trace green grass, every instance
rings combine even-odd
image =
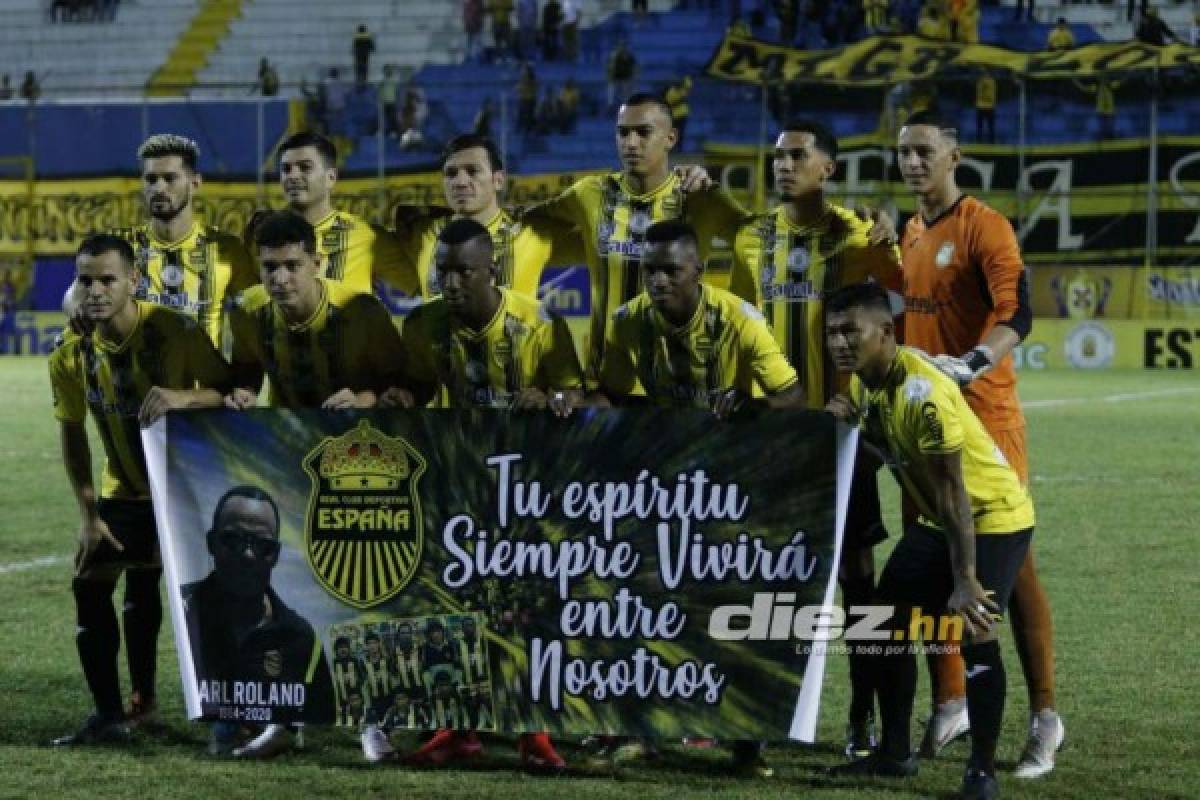
[[[1020,380],[1027,410],[1038,527],[1034,545],[1057,623],[1059,706],[1067,725],[1067,743],[1054,774],[1032,784],[1001,774],[1004,795],[1010,798],[1178,798],[1195,796],[1200,778],[1194,731],[1200,700],[1193,661],[1200,574],[1194,564],[1200,508],[1200,393],[1193,373],[1140,372],[1025,372]],[[4,642],[0,671],[0,797],[291,798],[306,796],[366,798],[408,796],[529,798],[590,797],[744,797],[899,798],[951,796],[960,779],[966,744],[956,743],[909,782],[835,785],[820,776],[819,767],[838,763],[846,701],[844,659],[830,660],[818,746],[773,748],[778,775],[771,781],[743,782],[724,773],[724,753],[667,748],[661,764],[613,773],[586,772],[561,779],[536,779],[518,773],[510,740],[493,742],[479,767],[430,772],[368,767],[361,759],[355,739],[340,731],[310,729],[308,749],[270,764],[217,763],[203,756],[206,728],[184,720],[170,631],[162,639],[160,677],[165,731],[126,750],[54,751],[44,744],[79,723],[89,707],[74,651],[68,562],[76,536],[76,513],[60,463],[43,359],[0,359],[0,471],[0,502],[6,523],[0,541],[0,565],[59,555],[59,563],[0,573],[0,641]],[[1018,661],[1006,640],[1010,692],[1000,759],[1011,766],[1022,745],[1027,708]],[[1175,392],[1117,402],[1095,400],[1117,393]],[[924,709],[927,691],[923,677],[917,708]],[[1073,402],[1047,406],[1035,404],[1065,397]],[[889,489],[884,502],[894,509],[896,493]],[[568,761],[579,752],[564,744]]]

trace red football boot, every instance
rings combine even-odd
[[[522,766],[530,770],[542,772],[556,772],[567,768],[564,760],[556,751],[547,733],[526,733],[521,735],[518,740],[518,753]]]

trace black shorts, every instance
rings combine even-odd
[[[888,536],[882,517],[876,470],[863,466],[861,457],[856,462],[850,487],[843,544],[843,549],[848,550],[869,548],[885,540]]]
[[[126,568],[156,568],[161,566],[156,525],[152,504],[148,501],[104,498],[99,501],[98,509],[100,518],[105,522],[113,536],[123,547],[123,551],[118,551],[107,541],[103,541],[85,558],[77,559],[76,575],[81,578],[99,577],[103,574],[114,576]]]
[[[953,574],[945,532],[912,523],[906,529],[884,568],[878,587],[879,601],[895,605],[920,607],[924,613],[943,613],[954,588]],[[1002,613],[1006,610],[1018,572],[1024,560],[1031,541],[1033,527],[1012,533],[994,534],[977,534],[975,538],[976,562],[976,578],[985,590],[994,592],[992,598]]]

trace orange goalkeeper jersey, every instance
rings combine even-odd
[[[918,213],[908,221],[902,241],[902,266],[905,344],[929,353],[961,356],[979,344],[996,323],[1008,324],[1023,337],[1029,330],[1030,309],[1023,262],[1013,227],[1004,216],[978,200],[965,195],[935,220],[927,221]],[[969,404],[989,431],[1013,430],[1025,426],[1016,390],[1016,375],[1011,354],[963,390]]]

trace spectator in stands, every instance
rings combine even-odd
[[[563,56],[565,60],[572,62],[577,61],[579,50],[579,26],[581,15],[579,0],[562,0],[562,40]]]
[[[1097,78],[1095,85],[1096,104],[1095,108],[1099,124],[1097,134],[1098,141],[1115,138],[1115,118],[1116,114],[1115,95],[1115,90],[1119,84],[1106,73],[1101,73]]]
[[[773,0],[773,6],[780,23],[780,42],[785,45],[794,45],[798,27],[799,9],[799,0]]]
[[[518,30],[516,52],[517,58],[523,61],[533,61],[536,57],[535,52],[537,48],[539,25],[538,0],[517,0],[516,11]]]
[[[356,84],[360,89],[365,86],[368,78],[370,57],[375,50],[375,42],[366,25],[360,23],[353,38],[352,47]]]
[[[1068,50],[1074,47],[1076,43],[1075,38],[1067,23],[1065,18],[1059,17],[1054,28],[1052,28],[1047,37],[1046,49],[1051,51]]]
[[[580,98],[580,92],[573,78],[568,78],[559,93],[558,100],[560,120],[560,132],[565,134],[573,132],[577,123]]]
[[[561,3],[557,0],[547,0],[542,10],[542,36],[543,54],[546,61],[554,61],[558,58],[560,29],[563,15]]]
[[[644,20],[648,13],[648,0],[631,0],[631,10],[634,14],[636,19],[640,22]]]
[[[1140,5],[1139,14],[1144,15],[1148,9],[1148,0],[1135,0],[1127,0],[1127,11],[1126,16],[1127,22],[1133,22],[1135,6]]]
[[[12,100],[14,96],[14,91],[11,82],[10,74],[6,73],[0,78],[0,102],[7,102]]]
[[[484,0],[463,0],[463,26],[465,37],[464,61],[473,61],[478,59],[482,49],[481,37],[483,24],[484,10]]]
[[[997,85],[995,79],[988,70],[983,69],[977,79],[975,88],[976,140],[980,142],[995,143],[995,108],[997,100]]]
[[[540,135],[545,135],[556,131],[560,128],[561,120],[557,94],[552,86],[547,85],[542,92],[542,96],[535,113],[535,131]]]
[[[517,124],[518,130],[524,133],[532,132],[534,126],[538,91],[536,75],[530,63],[525,63],[522,68],[516,89],[518,102],[518,111]]]
[[[608,82],[608,107],[610,111],[615,111],[617,100],[622,100],[631,94],[634,80],[637,72],[637,61],[626,40],[622,38],[609,56],[606,71],[606,75]]]
[[[277,95],[280,87],[280,82],[277,72],[266,57],[260,59],[257,76],[257,80],[255,88],[262,97],[272,97]]]
[[[474,135],[488,139],[492,138],[491,128],[494,115],[494,100],[490,97],[486,97],[483,102],[473,121],[472,131]]]
[[[399,126],[397,100],[398,94],[398,81],[395,75],[394,65],[388,64],[383,67],[383,76],[378,88],[378,98],[382,108],[384,132],[388,136],[400,136]]]
[[[954,26],[954,35],[956,40],[965,44],[976,44],[979,40],[979,26],[980,12],[978,0],[952,0],[952,11]]]
[[[1178,43],[1182,43],[1180,38],[1174,33],[1158,15],[1154,7],[1144,9],[1135,33],[1136,40],[1148,45],[1163,46],[1167,44],[1168,40]]]
[[[1015,11],[1013,19],[1017,22],[1021,21],[1023,17],[1030,22],[1034,21],[1034,15],[1036,0],[1017,0],[1015,4]]]
[[[428,106],[424,90],[410,81],[406,87],[404,95],[403,105],[400,112],[400,126],[403,130],[400,141],[402,148],[406,150],[416,149],[424,144],[425,140],[424,127],[428,117]]]
[[[889,4],[888,0],[862,0],[866,31],[870,35],[875,35],[886,31]]]
[[[933,2],[927,2],[922,11],[917,27],[917,34],[925,38],[935,40],[950,40],[950,34],[948,22],[939,9]]]
[[[345,84],[340,78],[339,68],[330,67],[325,78],[321,83],[318,92],[318,105],[323,131],[327,136],[332,136],[343,132],[348,90]]]
[[[910,83],[902,81],[892,86],[885,95],[879,130],[881,141],[891,143],[895,141],[899,131],[911,113],[911,105],[912,89]]]
[[[511,17],[514,5],[513,0],[488,0],[488,9],[491,21],[495,57],[503,62],[508,59],[512,50]]]
[[[681,152],[684,147],[684,134],[690,114],[690,108],[688,100],[692,86],[692,80],[690,76],[685,76],[681,81],[670,86],[665,92],[664,99],[670,109],[673,126],[676,130],[676,139],[675,152]]]
[[[19,96],[30,104],[35,104],[40,96],[41,91],[39,83],[33,71],[29,70],[25,74],[22,84],[19,91]]]

